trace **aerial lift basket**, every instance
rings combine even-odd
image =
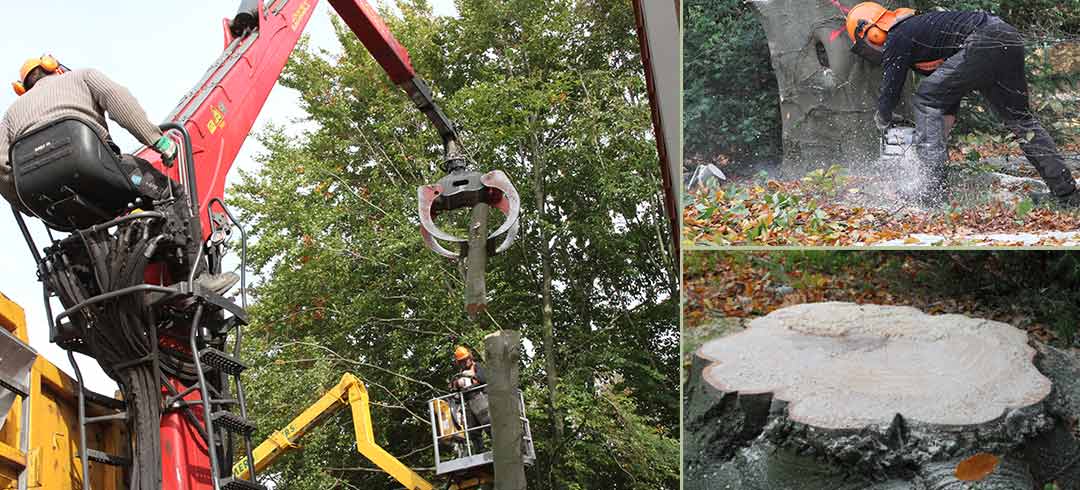
[[[487,385],[480,385],[465,391],[457,392],[430,400],[428,405],[432,427],[433,442],[435,449],[436,474],[440,475],[465,473],[490,467],[494,460],[490,441],[482,442],[486,433],[490,438],[491,424],[471,426],[466,411],[469,410],[466,400],[474,391],[483,391]],[[518,390],[518,397],[521,416],[522,432],[522,454],[525,465],[531,465],[535,459],[535,452],[529,420],[525,415],[525,407],[522,394]]]

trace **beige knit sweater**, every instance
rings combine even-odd
[[[64,74],[47,76],[37,81],[33,88],[16,100],[8,109],[0,123],[0,195],[13,204],[17,202],[9,159],[10,144],[23,135],[39,127],[64,118],[75,117],[87,123],[104,138],[108,137],[105,114],[147,146],[152,145],[163,135],[157,126],[149,120],[144,110],[128,90],[94,69],[78,69]]]

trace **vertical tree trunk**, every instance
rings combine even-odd
[[[556,362],[551,291],[552,276],[551,249],[544,227],[545,192],[544,187],[544,165],[539,152],[539,144],[534,135],[532,142],[531,155],[534,173],[533,178],[535,204],[538,215],[537,225],[542,267],[542,322],[544,361],[549,398],[548,414],[553,424],[554,437],[549,447],[558,448],[562,445],[564,428],[562,419],[558,409],[558,374]],[[552,463],[549,467],[553,469],[558,465],[559,458],[558,449],[552,453]],[[555,472],[550,471],[549,479]]]
[[[522,448],[523,430],[520,419],[522,415],[517,393],[519,377],[520,332],[512,330],[501,330],[486,336],[484,340],[488,366],[488,385],[487,389],[492,428],[493,453],[495,476],[495,490],[526,490],[526,485]]]
[[[785,174],[799,175],[813,169],[838,164],[847,167],[877,159],[879,148],[879,136],[873,120],[882,76],[881,67],[864,60],[849,51],[852,45],[845,29],[845,10],[859,1],[845,0],[835,3],[831,0],[759,0],[752,2],[757,8],[769,42],[772,64],[777,78],[780,96],[784,161],[782,168]],[[907,3],[901,1],[888,4],[892,9]]]
[[[489,206],[483,203],[478,203],[472,210],[468,233],[469,246],[465,266],[465,300],[467,316],[473,321],[477,320],[480,313],[486,310],[486,286],[485,279],[487,256],[487,248],[486,243],[488,231],[487,225]]]

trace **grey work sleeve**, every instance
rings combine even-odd
[[[10,150],[9,146],[8,129],[6,122],[0,121],[0,195],[14,206],[17,202],[12,172],[8,156]]]
[[[110,118],[132,134],[141,143],[151,147],[162,135],[158,126],[149,121],[147,114],[128,89],[116,83],[97,70],[86,70],[85,80],[97,104],[104,108]]]
[[[10,143],[9,126],[4,122],[0,120],[0,195],[12,205],[12,207],[28,215],[31,214],[21,204],[17,196],[14,184],[13,171],[9,161]]]

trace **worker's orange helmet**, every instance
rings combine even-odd
[[[846,28],[850,39],[854,44],[859,39],[864,39],[877,47],[884,46],[889,30],[900,21],[916,14],[912,8],[898,8],[894,10],[889,10],[875,2],[863,2],[851,8],[846,19]]]
[[[454,353],[454,358],[456,362],[459,362],[472,357],[470,350],[466,347],[462,346],[457,346]]]
[[[26,82],[27,76],[36,68],[41,68],[48,73],[63,73],[66,69],[59,62],[56,58],[51,55],[43,55],[39,57],[27,59],[20,68],[19,77],[18,81],[12,83],[13,88],[17,95],[21,96],[26,93],[29,89]]]

